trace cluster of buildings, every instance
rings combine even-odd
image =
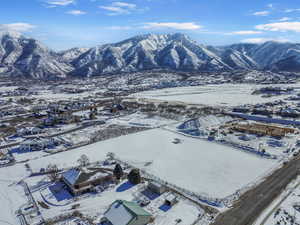
[[[291,94],[295,92],[294,88],[290,87],[273,87],[267,86],[269,87],[264,87],[256,90],[251,94],[258,94],[262,95],[266,97],[269,97],[279,95],[284,95]]]
[[[236,113],[243,113],[251,115],[260,115],[268,117],[287,118],[299,118],[300,116],[300,112],[299,105],[300,107],[300,102],[296,104],[290,100],[286,101],[278,100],[279,101],[270,102],[262,104],[250,105],[245,105],[233,108],[232,111]]]
[[[177,204],[179,200],[178,197],[165,186],[155,181],[148,181],[138,188],[137,191],[141,193],[145,197],[137,197],[137,199],[130,201],[119,199],[112,199],[112,203],[107,208],[100,218],[100,225],[146,225],[155,221],[155,217],[146,207],[153,200],[160,196],[163,196],[163,205],[168,209]],[[130,186],[135,184],[127,184],[130,179],[128,174],[128,181],[123,180],[123,179],[127,173],[124,174],[121,179],[121,184],[119,179],[115,173],[111,168],[110,165],[116,165],[109,163],[105,169],[105,167],[97,168],[82,166],[69,169],[62,173],[58,180],[64,185],[60,186],[65,189],[79,200],[81,195],[88,193],[94,193],[100,191],[101,192],[108,188],[110,184],[117,184],[121,186],[116,189],[116,191],[127,191],[127,188],[121,187],[126,184]],[[135,196],[139,196],[138,192]]]
[[[268,136],[279,137],[283,137],[291,133],[291,134],[296,133],[296,130],[292,128],[285,127],[281,127],[273,125],[257,123],[234,123],[230,125],[230,130],[246,133],[254,134],[259,135]]]
[[[19,87],[13,90],[4,91],[0,92],[0,96],[3,97],[9,97],[26,96],[31,96],[39,94],[35,91],[31,91],[30,89],[23,87]]]
[[[28,152],[31,151],[39,151],[47,149],[55,148],[55,147],[60,145],[63,144],[62,140],[57,138],[49,138],[35,137],[35,138],[24,140],[19,146],[19,150],[22,151]]]
[[[17,134],[18,136],[22,136],[35,135],[40,134],[44,132],[41,128],[35,127],[24,127],[22,128],[21,128],[17,130]]]
[[[27,113],[27,110],[24,108],[20,106],[16,106],[16,105],[13,106],[9,104],[6,106],[1,108],[0,113],[0,118],[3,117],[14,116]]]

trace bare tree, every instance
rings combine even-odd
[[[78,162],[81,167],[85,167],[85,166],[89,165],[90,161],[87,155],[84,154],[82,155],[81,156],[78,160]]]
[[[107,155],[106,155],[109,160],[111,160],[115,159],[115,153],[111,152],[108,152]]]
[[[49,164],[47,167],[46,173],[47,171],[48,175],[48,178],[53,182],[57,181],[59,177],[59,170],[56,164]]]

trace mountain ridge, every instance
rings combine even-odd
[[[156,69],[162,69],[184,71],[217,72],[239,70],[270,70],[281,71],[300,72],[300,44],[287,42],[283,43],[270,41],[261,44],[241,43],[221,47],[207,46],[198,43],[184,34],[179,33],[171,34],[148,34],[136,36],[116,43],[100,45],[90,48],[74,48],[64,51],[56,52],[45,46],[37,40],[20,35],[6,33],[0,36],[0,75],[3,74],[17,77],[21,76],[35,78],[49,78],[54,77],[65,78],[69,76],[75,76],[86,77],[125,72],[132,72]]]

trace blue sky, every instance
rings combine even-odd
[[[1,0],[0,17],[0,32],[9,30],[22,33],[40,40],[52,48],[60,50],[76,46],[87,47],[105,43],[117,42],[135,35],[150,33],[172,33],[179,32],[187,34],[193,39],[203,44],[218,45],[225,45],[240,42],[261,42],[269,40],[300,42],[300,5],[298,0],[279,0],[275,1],[257,0],[151,0],[23,0]]]

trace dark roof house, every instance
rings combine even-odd
[[[104,183],[113,180],[113,176],[111,172],[109,172],[97,169],[84,169],[74,168],[67,171],[62,174],[62,180],[68,187],[71,190],[72,194],[76,195],[84,193],[90,191],[96,186]]]

